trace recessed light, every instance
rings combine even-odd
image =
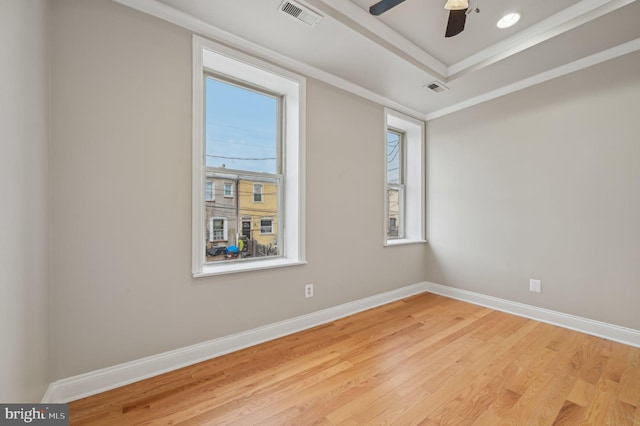
[[[513,13],[509,13],[503,16],[497,23],[497,27],[501,29],[508,28],[514,25],[519,21],[521,17],[521,13],[517,12]]]

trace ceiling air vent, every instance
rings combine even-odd
[[[279,7],[279,11],[294,19],[299,22],[303,23],[309,27],[315,26],[322,18],[322,16],[299,3],[294,1],[284,0]]]
[[[449,88],[442,83],[436,80],[432,82],[425,85],[424,88],[428,89],[436,93],[441,93],[449,90]]]

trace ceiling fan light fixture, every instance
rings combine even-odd
[[[512,12],[514,13],[509,13],[503,16],[496,24],[498,28],[503,29],[508,28],[514,25],[519,21],[521,17],[521,13],[517,12]]]
[[[468,8],[469,6],[468,0],[447,0],[446,4],[445,4],[444,8],[448,10],[463,10]]]

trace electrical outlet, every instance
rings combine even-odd
[[[314,293],[314,288],[313,284],[306,284],[305,287],[305,298],[308,298],[313,297]]]
[[[541,281],[539,280],[534,279],[530,279],[530,291],[532,292],[541,293]]]

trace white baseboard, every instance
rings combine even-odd
[[[133,361],[57,381],[51,384],[42,399],[42,403],[64,403],[83,398],[200,362],[323,324],[369,309],[424,292],[425,288],[423,282],[308,314],[239,333]]]
[[[424,282],[424,291],[463,301],[528,318],[607,339],[640,348],[640,331],[633,329],[550,310],[481,294],[429,282]]]
[[[184,367],[316,326],[420,293],[428,292],[463,301],[593,335],[640,348],[640,331],[559,312],[429,282],[423,282],[381,294],[243,332],[160,354],[57,381],[50,385],[42,400],[43,403],[63,403],[86,397]]]

